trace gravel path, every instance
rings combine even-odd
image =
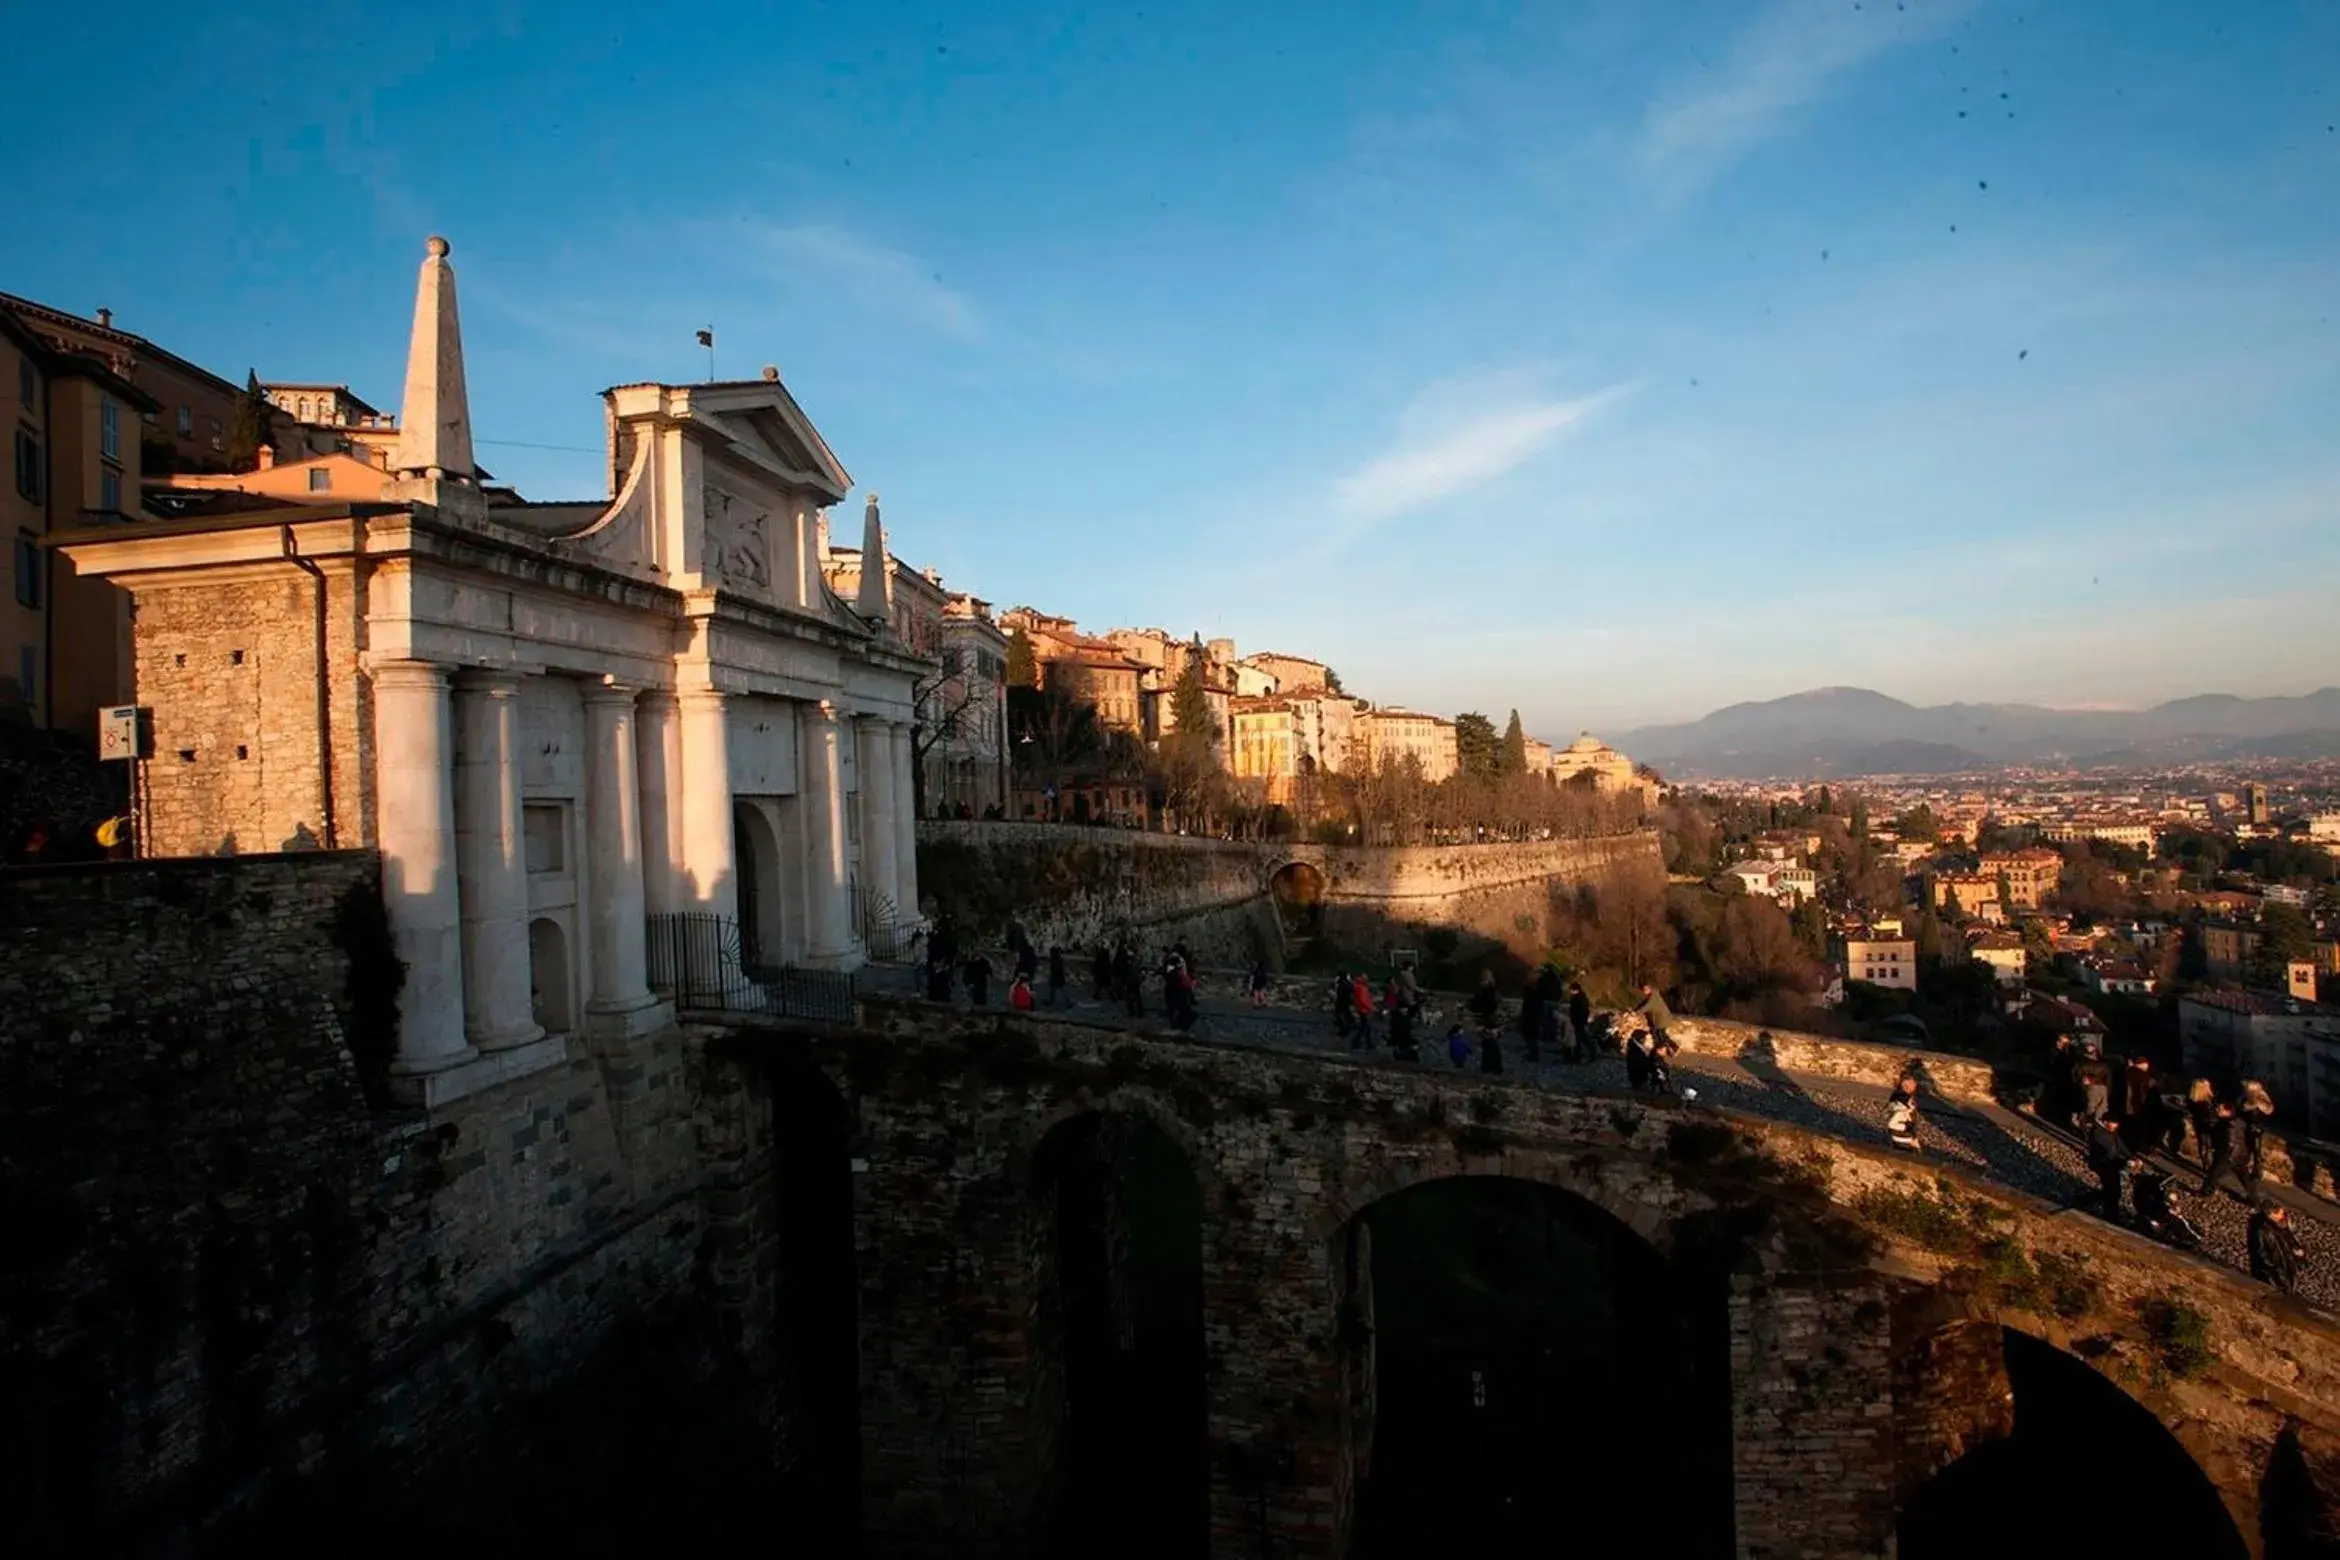
[[[1931,1110],[1924,1116],[1922,1160],[1955,1165],[2007,1188],[2095,1215],[2101,1192],[2077,1142],[2030,1117],[1998,1107],[1960,1104]],[[1696,1103],[1778,1121],[1881,1148],[1891,1147],[1883,1125],[1884,1090],[1804,1075],[1759,1079],[1728,1060],[1684,1052],[1675,1060],[1676,1083],[1694,1094]],[[1275,1003],[1261,1009],[1206,993],[1201,998],[1197,1037],[1299,1053],[1351,1055],[1322,1010]],[[2165,1160],[2181,1210],[2203,1232],[2203,1255],[2247,1273],[2247,1206],[2229,1194],[2198,1196],[2199,1166]],[[2274,1192],[2293,1208],[2293,1224],[2309,1254],[2301,1266],[2300,1297],[2319,1307],[2340,1310],[2340,1234],[2334,1209],[2288,1189]],[[1621,1057],[1604,1055],[1584,1066],[1546,1061],[1530,1079],[1516,1034],[1504,1048],[1508,1079],[1571,1092],[1623,1092],[1627,1086]],[[1442,1039],[1448,1019],[1433,1002],[1421,1026],[1423,1067],[1447,1068]],[[1127,1019],[1121,1007],[1092,1001],[1081,987],[1067,1015],[1088,1021]],[[1161,1009],[1158,983],[1148,982],[1146,1022],[1159,1025]],[[911,981],[887,975],[885,987],[912,995]],[[1385,1048],[1369,1054],[1392,1065]]]

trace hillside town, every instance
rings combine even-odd
[[[1662,814],[1677,894],[1713,887],[1777,909],[1811,959],[1790,982],[1809,1003],[1868,1033],[2041,1055],[2048,1043],[2153,1055],[2172,1076],[2209,1079],[2226,1091],[2251,1078],[2264,1083],[2284,1124],[2325,1138],[2340,1133],[2340,817],[2328,765],[2263,766],[2249,779],[2224,771],[1867,781],[1852,785],[1720,785],[1669,793]]]

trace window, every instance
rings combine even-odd
[[[193,423],[191,408],[182,404],[177,410],[177,431],[182,438],[192,435]]]
[[[307,489],[312,492],[327,492],[331,490],[331,471],[324,466],[310,469],[308,476]]]
[[[100,443],[102,456],[117,461],[120,457],[119,409],[116,403],[105,399],[100,405]]]
[[[15,486],[21,497],[31,502],[39,502],[43,495],[42,445],[30,430],[17,428],[14,439]]]
[[[121,512],[121,477],[118,471],[109,467],[103,467],[100,474],[101,492],[99,509],[104,513],[117,514]]]
[[[42,605],[42,557],[35,537],[28,531],[19,531],[12,554],[16,601],[23,607],[37,609]]]
[[[20,399],[25,415],[32,415],[38,398],[39,389],[38,376],[30,357],[20,357],[18,382]]]

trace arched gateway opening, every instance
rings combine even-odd
[[[1301,950],[1322,934],[1325,880],[1319,868],[1305,862],[1291,862],[1278,869],[1269,879],[1269,889],[1288,947]]]
[[[2011,1329],[1992,1328],[2003,1341],[2006,1382],[2014,1401],[2012,1431],[1974,1446],[1924,1484],[1904,1503],[1897,1530],[1899,1560],[1958,1560],[1985,1554],[2020,1560],[2078,1554],[2187,1556],[2191,1560],[2242,1560],[2249,1552],[2212,1481],[2159,1419],[2088,1364],[2056,1347]]]
[[[1371,1560],[1438,1553],[1492,1557],[1626,1554],[1728,1557],[1732,1547],[1727,1301],[1718,1284],[1687,1282],[1670,1261],[1608,1212],[1562,1190],[1523,1180],[1476,1176],[1422,1183],[1376,1202],[1345,1227],[1342,1250],[1349,1469],[1355,1487],[1352,1554]]]
[[[1208,1546],[1202,1324],[1202,1195],[1184,1152],[1149,1119],[1121,1113],[1089,1113],[1062,1123],[1047,1133],[1035,1157],[1034,1259],[1040,1276],[1033,1356],[1035,1401],[1048,1483],[1047,1557],[1113,1555],[1178,1560],[1204,1555]]]

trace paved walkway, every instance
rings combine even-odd
[[[1918,1160],[1951,1164],[2000,1185],[2094,1217],[2100,1208],[2099,1185],[2076,1138],[2028,1114],[1989,1103],[1928,1099]],[[1886,1089],[1839,1079],[1784,1072],[1756,1074],[1732,1059],[1682,1052],[1674,1063],[1676,1084],[1697,1103],[1784,1122],[1883,1149],[1892,1146],[1883,1124]],[[1401,1064],[1386,1049],[1387,1026],[1375,1023],[1376,1049],[1355,1052],[1334,1032],[1328,1012],[1278,1004],[1253,1009],[1244,998],[1216,995],[1207,985],[1199,998],[1196,1038],[1304,1054],[1339,1055],[1383,1065],[1449,1069],[1443,1038],[1454,1013],[1452,995],[1434,992],[1419,1028],[1422,1061]],[[2322,1308],[2340,1309],[2340,1211],[2293,1187],[2265,1188],[2294,1209],[2294,1223],[2309,1254],[2301,1269],[2300,1297]],[[2230,1195],[2194,1196],[2201,1169],[2179,1161],[2159,1160],[2172,1174],[2183,1212],[2204,1232],[2203,1255],[2247,1273],[2247,1206]],[[1531,1070],[1516,1032],[1504,1038],[1505,1079],[1568,1092],[1626,1092],[1622,1057],[1605,1054],[1583,1065],[1547,1060]],[[1121,1004],[1095,1001],[1084,984],[1074,987],[1064,1016],[1168,1033],[1158,980],[1148,981],[1145,1014],[1133,1020]],[[907,996],[919,995],[917,972],[901,967],[873,967],[862,976],[865,985]],[[994,984],[992,1006],[1004,1006],[1006,984]],[[1475,1058],[1466,1075],[1478,1076]]]

